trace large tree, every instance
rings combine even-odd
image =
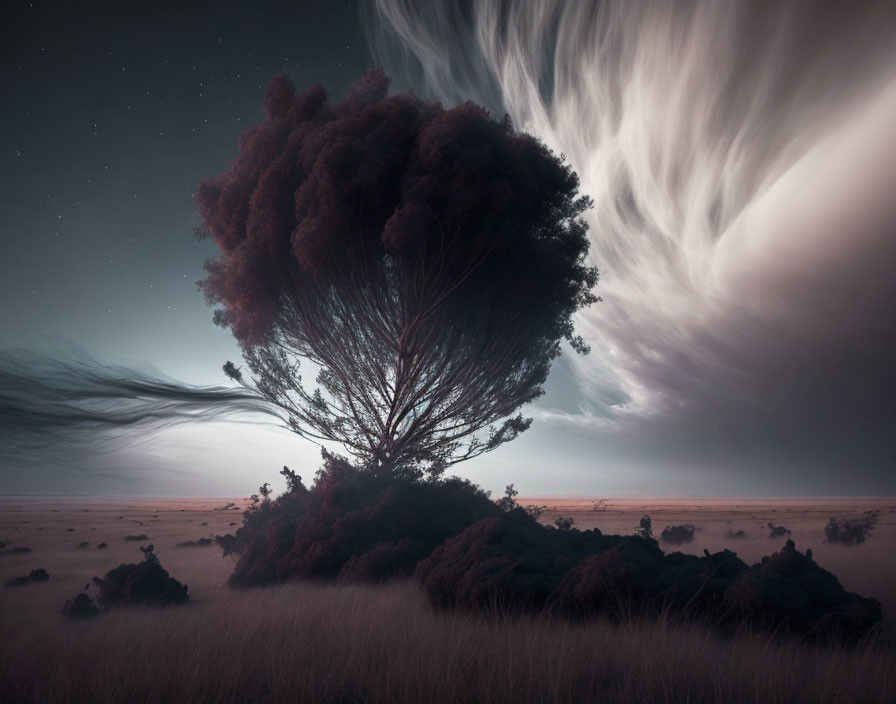
[[[255,379],[248,384],[282,410],[291,429],[302,437],[339,442],[367,468],[399,474],[440,473],[446,466],[478,455],[518,436],[531,422],[515,412],[542,393],[542,386],[564,338],[581,354],[588,348],[574,333],[572,315],[595,300],[596,270],[585,263],[589,243],[581,214],[591,203],[579,194],[576,174],[541,143],[470,103],[447,109],[409,94],[387,96],[388,80],[380,70],[369,73],[334,105],[319,86],[298,94],[286,75],[275,76],[265,95],[266,118],[241,136],[237,158],[225,173],[201,182],[197,196],[203,234],[211,234],[223,255],[207,263],[208,277],[199,284],[210,304],[220,304],[214,320],[232,328]],[[316,389],[302,382],[300,359],[309,362],[316,373]],[[230,363],[224,370],[242,382],[242,374]]]

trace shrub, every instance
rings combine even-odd
[[[473,610],[486,615],[511,611],[546,611],[579,619],[600,614],[618,619],[630,612],[685,614],[705,617],[726,629],[735,629],[743,622],[785,628],[810,637],[839,636],[851,641],[881,623],[880,603],[845,591],[834,576],[822,569],[790,541],[781,551],[750,567],[727,550],[701,557],[676,552],[666,556],[656,542],[635,536],[609,536],[595,529],[584,531],[558,531],[539,524],[521,512],[515,511],[481,520],[444,543],[419,564],[415,574],[432,604],[439,608]]]
[[[36,568],[29,573],[29,575],[14,578],[6,582],[7,587],[23,586],[24,585],[31,582],[39,582],[49,580],[50,576],[43,568]]]
[[[840,521],[832,517],[825,528],[825,542],[832,544],[838,543],[846,545],[851,545],[864,542],[868,538],[878,522],[879,511],[867,511],[862,517]]]
[[[354,468],[344,459],[324,452],[324,464],[310,490],[298,480],[291,483],[292,489],[275,499],[261,498],[245,511],[243,525],[232,535],[217,536],[215,540],[227,554],[237,554],[239,558],[229,582],[235,586],[253,586],[302,577],[320,577],[375,581],[411,575],[419,562],[441,543],[483,517],[500,514],[502,510],[487,494],[470,482],[456,478],[421,481],[384,476]]]
[[[783,526],[775,526],[770,522],[767,524],[770,531],[769,534],[769,538],[776,538],[791,535],[791,531]]]
[[[186,603],[188,587],[173,579],[161,565],[152,545],[140,548],[144,555],[144,561],[136,564],[122,564],[111,570],[102,578],[94,577],[93,581],[99,589],[99,593],[95,600],[82,593],[65,604],[63,612],[73,618],[80,618],[92,616],[98,611],[97,604],[105,609],[115,606],[148,605],[155,606],[166,606]]]
[[[149,539],[146,534],[141,534],[139,535],[127,535],[124,539],[125,541],[134,542],[140,541],[144,541]]]
[[[635,531],[635,534],[640,537],[646,539],[653,539],[652,526],[652,518],[646,514],[640,519],[639,526]]]
[[[693,524],[687,524],[683,525],[678,525],[668,526],[663,529],[660,536],[662,541],[677,545],[693,541],[696,528]]]
[[[504,511],[510,511],[519,507],[515,497],[520,493],[514,488],[514,484],[511,483],[505,487],[505,495],[496,502],[497,506]]]
[[[574,517],[566,517],[560,516],[555,519],[554,525],[557,529],[562,530],[572,530],[574,526],[575,522]]]
[[[618,618],[628,611],[698,615],[731,629],[744,622],[784,626],[807,636],[858,638],[881,621],[880,603],[845,591],[835,578],[796,550],[792,540],[779,552],[750,567],[727,550],[701,557],[676,552],[666,555],[656,541],[634,536],[603,535],[599,530],[560,530],[541,524],[517,504],[512,484],[497,503],[472,484],[458,479],[416,481],[359,471],[340,458],[324,453],[325,463],[311,489],[299,484],[276,499],[260,498],[244,513],[244,523],[235,534],[216,537],[225,552],[239,555],[230,583],[236,586],[260,585],[295,578],[323,578],[377,582],[413,573],[431,603],[438,608],[474,610],[486,614],[511,611],[541,611],[577,618],[603,614]],[[694,539],[695,525],[667,526],[662,537]]]
[[[744,530],[739,530],[735,531],[732,529],[726,530],[725,537],[727,539],[744,539],[748,536]]]
[[[531,504],[521,507],[529,516],[536,520],[541,517],[547,509],[547,505],[538,505]]]
[[[85,593],[80,593],[74,598],[66,602],[63,607],[63,614],[72,619],[84,619],[92,617],[98,614],[99,610],[92,599]]]

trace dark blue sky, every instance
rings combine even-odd
[[[235,154],[238,135],[261,116],[261,100],[266,83],[277,71],[288,71],[300,85],[318,82],[338,94],[372,63],[353,2],[293,3],[36,3],[4,3],[2,82],[4,89],[0,206],[5,214],[0,250],[0,294],[7,303],[0,312],[0,330],[5,344],[20,344],[45,333],[71,338],[111,358],[145,361],[200,383],[219,378],[209,347],[231,355],[235,349],[226,333],[215,329],[195,283],[214,247],[192,239],[194,190],[201,179],[225,169]]]
[[[372,65],[355,2],[286,3],[255,2],[3,3],[1,24],[3,105],[1,139],[0,200],[4,220],[0,242],[0,342],[10,346],[43,346],[47,335],[74,341],[108,361],[152,366],[194,384],[224,383],[220,363],[240,354],[228,331],[216,328],[195,282],[203,276],[203,262],[216,254],[214,246],[191,236],[195,220],[193,194],[201,179],[224,170],[236,153],[238,135],[262,116],[262,98],[267,81],[279,71],[286,71],[300,84],[320,83],[337,95]],[[0,479],[0,491],[99,491],[91,464],[100,464],[117,491],[216,493],[216,483],[191,477],[171,487],[167,482],[182,473],[164,464],[184,465],[184,458],[234,456],[234,447],[220,451],[221,434],[202,430],[198,439],[163,439],[142,450],[83,460],[83,467],[47,467],[38,471],[12,471]],[[248,490],[256,484],[254,475],[223,484],[222,492]],[[299,442],[283,431],[283,447],[293,449]],[[249,432],[240,446],[255,444],[256,434]],[[230,459],[229,468],[239,477],[239,463]]]

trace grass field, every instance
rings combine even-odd
[[[41,566],[51,574],[50,581],[0,590],[0,700],[12,702],[662,702],[888,702],[896,685],[896,656],[891,635],[896,604],[896,503],[889,501],[612,500],[608,501],[525,499],[521,503],[549,504],[543,520],[573,515],[577,527],[631,533],[643,513],[651,514],[656,534],[668,524],[691,522],[698,526],[696,539],[681,548],[696,553],[728,546],[750,562],[780,546],[784,539],[769,540],[767,521],[790,528],[799,549],[812,548],[819,563],[836,574],[847,587],[882,600],[888,630],[859,648],[808,646],[791,639],[746,632],[726,640],[695,624],[632,621],[616,628],[603,622],[580,624],[540,617],[507,617],[488,620],[431,611],[412,581],[379,586],[297,583],[239,592],[224,585],[233,564],[215,547],[177,548],[176,543],[233,531],[242,518],[239,510],[216,510],[232,500],[242,507],[245,500],[215,498],[172,500],[5,500],[0,503],[0,539],[33,552],[0,555],[0,578],[3,582]],[[189,585],[190,604],[180,608],[115,610],[89,622],[70,622],[61,615],[61,606],[90,580],[122,562],[140,561],[138,546],[151,542],[171,575]],[[872,507],[881,510],[881,523],[868,543],[850,548],[824,545],[822,529],[830,516],[847,517]],[[749,537],[735,541],[723,539],[727,530],[744,530]],[[125,536],[143,534],[148,541],[125,541]]]

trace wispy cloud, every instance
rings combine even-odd
[[[676,444],[725,448],[761,447],[762,464],[842,463],[852,452],[864,471],[878,476],[893,450],[896,336],[892,305],[896,292],[896,200],[891,196],[896,177],[896,43],[896,5],[881,1],[838,6],[814,3],[718,3],[509,1],[479,0],[468,6],[376,0],[371,44],[384,65],[418,90],[450,103],[472,99],[510,114],[518,128],[533,132],[570,160],[596,204],[590,215],[593,261],[601,268],[601,303],[584,314],[577,324],[595,352],[576,362],[575,373],[584,395],[582,412],[537,410],[542,421],[617,430],[633,437],[676,432]]]

